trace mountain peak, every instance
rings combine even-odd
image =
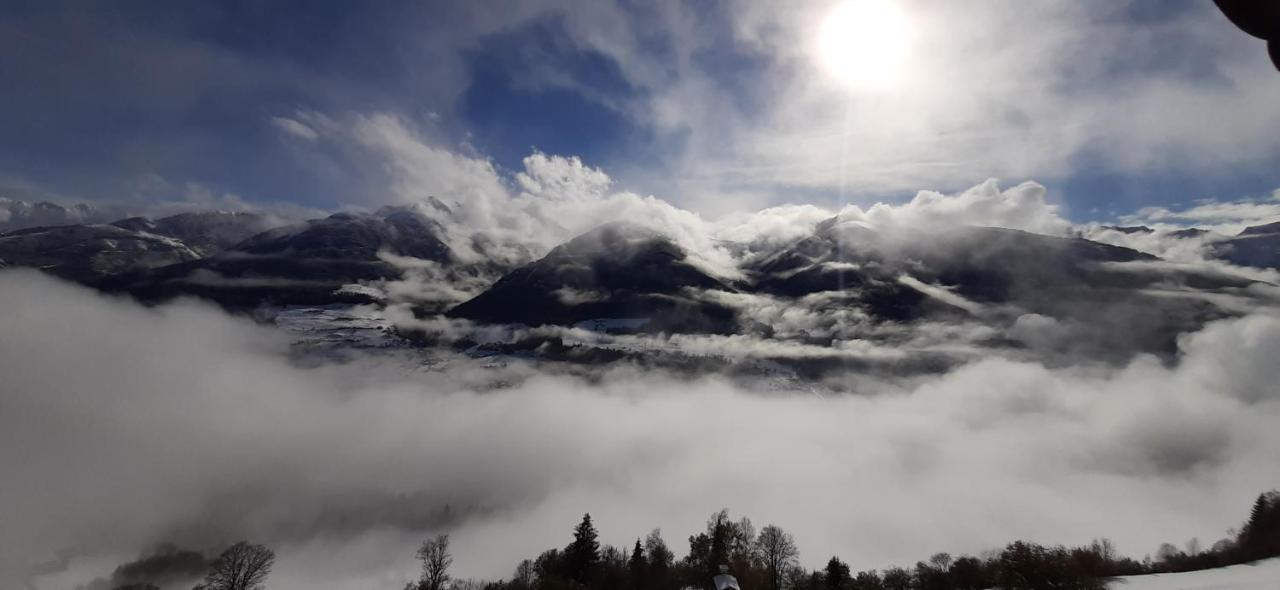
[[[1280,232],[1280,222],[1274,222],[1272,223],[1248,227],[1239,233],[1238,236],[1275,234]]]

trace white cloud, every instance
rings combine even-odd
[[[404,121],[382,114],[357,117],[352,128],[362,144],[388,163],[388,177],[395,203],[416,205],[419,211],[437,221],[447,234],[444,238],[463,262],[490,260],[507,263],[523,263],[578,235],[611,221],[625,221],[650,226],[667,234],[687,249],[693,262],[720,276],[733,276],[737,272],[729,254],[710,237],[709,223],[696,213],[675,207],[660,199],[623,192],[609,192],[613,180],[600,169],[584,165],[579,158],[534,153],[523,160],[524,169],[514,179],[520,190],[514,194],[491,162],[451,150],[410,129]],[[429,203],[431,197],[447,205],[447,212]]]
[[[660,525],[673,546],[720,506],[793,531],[811,568],[831,554],[846,556],[861,568],[910,563],[935,551],[979,551],[1018,538],[1071,544],[1109,535],[1127,553],[1141,555],[1163,541],[1218,538],[1242,520],[1253,496],[1280,478],[1273,451],[1279,444],[1280,399],[1268,385],[1279,378],[1280,319],[1266,314],[1219,322],[1181,340],[1184,360],[1173,368],[1143,357],[1119,369],[1075,367],[1055,369],[992,357],[914,384],[863,382],[857,395],[818,398],[806,392],[754,394],[716,378],[689,380],[617,368],[588,380],[545,374],[519,363],[486,369],[456,358],[438,370],[390,371],[386,359],[307,369],[293,365],[281,335],[190,301],[148,310],[27,272],[0,272],[0,330],[25,337],[0,341],[0,361],[8,380],[0,395],[0,464],[7,476],[0,493],[1,581],[21,585],[22,567],[73,547],[90,556],[127,558],[165,538],[201,548],[244,537],[272,544],[281,556],[271,586],[287,590],[323,583],[335,589],[397,583],[414,575],[413,546],[432,527],[433,510],[450,502],[463,518],[453,530],[459,575],[504,577],[519,559],[567,542],[568,526],[590,510],[608,543],[623,544]],[[81,557],[70,564],[86,580],[110,568],[110,560]]]
[[[526,170],[517,174],[516,181],[522,192],[530,198],[540,198],[550,201],[568,201],[577,203],[597,200],[605,197],[613,181],[602,170],[584,165],[578,157],[549,156],[536,151],[522,161]]]
[[[1259,225],[1280,221],[1280,188],[1269,197],[1258,199],[1225,200],[1209,199],[1199,201],[1194,205],[1186,208],[1158,207],[1149,207],[1141,209],[1134,214],[1122,216],[1122,221],[1137,224],[1167,224],[1179,226],[1193,225],[1199,227],[1215,230],[1228,235],[1236,233],[1248,226]]]
[[[1058,214],[1058,207],[1047,202],[1045,187],[1033,182],[1025,182],[1002,192],[997,181],[990,179],[959,194],[949,196],[933,191],[920,191],[910,202],[900,205],[878,203],[864,210],[856,206],[850,206],[840,212],[842,220],[863,221],[879,226],[921,229],[932,227],[954,227],[967,225],[1011,228],[1051,235],[1064,235],[1072,225]]]
[[[273,117],[271,121],[278,129],[287,134],[310,141],[314,141],[319,139],[319,133],[310,127],[296,120],[286,117]]]
[[[852,91],[821,69],[815,51],[817,31],[834,0],[809,0],[779,12],[771,2],[750,1],[711,17],[679,4],[657,6],[640,18],[607,20],[617,9],[611,5],[566,16],[576,44],[614,57],[630,83],[645,92],[626,112],[670,141],[658,155],[664,160],[658,169],[617,171],[620,176],[678,194],[678,204],[704,212],[722,212],[744,206],[797,201],[794,190],[870,198],[880,193],[934,186],[950,190],[986,177],[1062,179],[1086,166],[1126,174],[1156,174],[1174,169],[1212,175],[1273,162],[1280,142],[1269,130],[1280,126],[1280,85],[1261,51],[1207,3],[1161,19],[1135,20],[1128,2],[1047,1],[1010,8],[1004,1],[949,3],[926,0],[903,0],[903,8],[917,34],[899,86],[874,92]],[[647,30],[666,30],[671,48],[654,56],[645,43]],[[731,50],[746,55],[747,71],[705,57]],[[751,76],[747,90],[726,81],[738,75]],[[705,33],[727,27],[729,40]]]
[[[491,259],[516,263],[540,256],[566,240],[608,222],[625,221],[647,225],[672,237],[690,253],[694,262],[717,276],[737,277],[735,256],[726,241],[746,246],[749,251],[764,251],[811,234],[816,224],[837,212],[813,205],[790,205],[710,219],[660,198],[613,190],[613,180],[603,170],[587,165],[578,158],[535,152],[523,160],[524,169],[516,173],[510,184],[489,161],[451,149],[410,128],[405,121],[382,113],[355,117],[349,128],[360,144],[385,163],[392,203],[417,204],[421,212],[438,221],[448,234],[447,241],[464,261]],[[1005,227],[1055,235],[1067,234],[1072,225],[1060,216],[1058,206],[1049,202],[1044,186],[1028,181],[1003,191],[993,178],[954,196],[923,190],[910,201],[896,206],[880,202],[865,209],[851,205],[838,212],[842,219],[884,226],[916,227],[976,225]],[[448,212],[425,203],[433,197],[448,205]],[[475,235],[485,236],[485,251],[475,250]]]

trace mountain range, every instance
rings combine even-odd
[[[467,271],[481,288],[460,291],[459,300],[438,309],[416,308],[419,315],[436,313],[481,324],[578,326],[591,330],[676,334],[748,334],[764,339],[787,338],[822,347],[832,342],[831,328],[792,330],[784,326],[788,313],[765,317],[751,306],[795,308],[881,327],[931,321],[967,321],[1008,326],[1031,314],[1058,322],[1090,336],[1078,340],[1101,351],[1116,348],[1170,353],[1179,333],[1230,313],[1212,298],[1246,296],[1253,281],[1227,274],[1163,264],[1151,254],[1076,237],[1059,237],[993,227],[880,228],[835,217],[817,224],[808,235],[771,249],[740,255],[733,269],[717,268],[660,230],[636,223],[611,222],[571,239],[543,255],[513,262],[461,262],[440,222],[415,207],[386,207],[370,213],[345,212],[293,223],[244,212],[194,212],[158,218],[131,217],[107,223],[70,223],[19,228],[0,233],[0,265],[30,267],[107,292],[128,294],[148,304],[186,295],[207,299],[233,310],[380,302],[389,283],[405,280],[415,266]],[[1280,224],[1269,224],[1209,243],[1210,254],[1237,265],[1280,268]],[[9,200],[10,222],[51,218],[93,217],[90,209],[26,204],[18,208]],[[1202,230],[1186,230],[1177,238],[1202,238]],[[1146,227],[1112,228],[1127,233],[1150,232]],[[484,239],[472,236],[471,250]]]

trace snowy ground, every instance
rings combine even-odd
[[[392,323],[374,306],[356,306],[335,304],[323,306],[282,308],[276,311],[274,323],[295,338],[295,346],[311,351],[323,351],[342,348],[365,349],[392,348],[403,346],[403,341],[392,333]]]
[[[1109,586],[1111,590],[1280,590],[1280,557],[1248,564],[1216,569],[1181,573],[1120,577]]]

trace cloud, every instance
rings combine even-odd
[[[878,203],[864,210],[856,206],[850,206],[841,211],[841,220],[862,221],[876,225],[922,229],[933,227],[954,227],[966,225],[1001,227],[1052,235],[1063,235],[1072,225],[1058,214],[1058,207],[1046,202],[1046,188],[1034,182],[1025,182],[1002,192],[996,179],[989,179],[979,185],[950,197],[934,191],[921,191],[910,201],[901,205]]]
[[[737,9],[730,18],[750,28],[736,33],[764,46],[759,53],[771,57],[761,77],[776,91],[768,95],[761,112],[749,117],[705,114],[694,104],[684,122],[692,134],[731,139],[714,143],[692,140],[682,163],[695,186],[833,189],[853,196],[925,186],[956,187],[984,176],[1037,177],[1051,181],[1078,173],[1083,164],[1127,174],[1143,174],[1176,168],[1214,174],[1235,166],[1260,165],[1275,158],[1277,142],[1255,126],[1280,115],[1272,105],[1280,94],[1280,82],[1256,74],[1266,70],[1265,59],[1210,6],[1199,6],[1149,22],[1136,22],[1124,4],[1045,2],[1013,11],[994,1],[954,6],[936,2],[903,2],[905,10],[919,34],[900,86],[885,92],[851,92],[816,69],[813,48],[814,33],[832,2],[811,2],[785,14],[767,10]],[[680,91],[680,103],[725,104],[717,90],[692,94]],[[713,72],[695,70],[686,75],[701,81],[714,76]],[[990,43],[992,31],[1001,31],[1001,43]],[[1174,67],[1171,50],[1185,57]]]
[[[1133,214],[1120,217],[1123,222],[1134,224],[1165,224],[1179,226],[1193,225],[1199,227],[1215,230],[1228,235],[1236,233],[1248,226],[1268,224],[1280,220],[1280,189],[1267,197],[1226,201],[1214,199],[1200,200],[1193,206],[1182,208],[1160,207],[1151,207],[1143,208]]]
[[[270,543],[280,555],[272,586],[354,588],[400,583],[414,574],[414,542],[432,530],[452,531],[461,576],[503,577],[519,559],[567,542],[567,528],[586,510],[595,516],[607,543],[621,544],[658,525],[674,545],[719,506],[787,527],[801,543],[806,566],[837,553],[866,568],[909,562],[933,551],[979,551],[1015,538],[1074,543],[1106,534],[1128,553],[1141,554],[1162,541],[1217,537],[1240,521],[1251,497],[1280,478],[1271,451],[1279,445],[1280,402],[1266,385],[1280,377],[1272,360],[1280,349],[1280,317],[1259,314],[1213,324],[1182,339],[1183,360],[1172,367],[1142,357],[1121,368],[1075,367],[1051,369],[1032,363],[989,357],[936,376],[904,383],[866,381],[852,394],[821,398],[804,391],[752,392],[717,377],[686,379],[619,366],[582,379],[517,363],[481,368],[484,361],[444,357],[434,370],[394,355],[308,368],[293,364],[283,335],[191,301],[147,309],[26,272],[0,272],[0,330],[25,336],[0,342],[7,385],[0,394],[0,463],[8,483],[1,489],[0,582],[21,585],[26,568],[75,547],[66,576],[99,577],[162,540],[201,550],[243,537]]]
[[[426,134],[411,129],[406,121],[386,114],[354,116],[340,142],[352,137],[386,165],[392,204],[410,204],[437,223],[460,263],[490,261],[511,266],[542,256],[557,245],[608,222],[627,221],[651,227],[671,237],[691,254],[691,261],[718,276],[736,276],[736,267],[729,252],[711,237],[711,224],[695,212],[678,208],[661,199],[624,192],[611,192],[612,179],[601,170],[584,164],[579,158],[534,152],[523,160],[524,170],[514,175],[514,188],[490,161],[448,147]]]
[[[270,122],[283,132],[290,135],[310,141],[316,141],[319,137],[319,133],[310,127],[296,120],[286,117],[273,117]]]
[[[569,157],[550,156],[536,151],[524,159],[525,171],[517,174],[516,181],[523,193],[533,198],[542,197],[551,201],[590,202],[604,197],[612,184],[612,179],[600,169],[585,166],[578,157]]]
[[[671,237],[689,252],[693,263],[714,275],[729,279],[739,278],[738,257],[765,252],[811,234],[818,223],[834,216],[879,226],[921,229],[967,225],[1004,227],[1065,236],[1072,227],[1039,184],[1027,181],[1003,191],[995,178],[952,195],[923,190],[907,203],[894,205],[881,202],[864,208],[853,204],[837,211],[813,205],[787,205],[711,218],[662,198],[614,190],[614,180],[602,170],[584,163],[581,158],[534,152],[522,160],[523,169],[508,176],[487,160],[467,152],[466,146],[448,146],[426,131],[414,129],[408,122],[386,113],[357,115],[338,125],[332,140],[349,148],[354,144],[381,163],[390,197],[371,201],[370,205],[388,202],[415,205],[420,212],[436,221],[461,262],[488,260],[515,265],[543,255],[555,246],[607,222],[625,221],[649,226]]]
[[[1188,4],[1153,15],[1132,3],[1051,0],[1013,10],[994,0],[957,5],[929,0],[901,1],[917,35],[903,72],[904,84],[887,92],[852,92],[821,69],[814,35],[835,0],[803,0],[786,12],[762,0],[747,0],[721,10],[674,2],[638,6],[609,0],[567,10],[558,2],[537,0],[496,12],[482,6],[346,8],[334,20],[367,25],[336,30],[319,21],[298,29],[326,37],[343,58],[318,69],[304,35],[279,34],[299,28],[296,16],[284,10],[259,14],[253,29],[280,41],[271,52],[236,37],[210,43],[190,32],[239,24],[212,13],[173,10],[154,20],[60,4],[38,13],[13,15],[2,36],[29,50],[0,52],[29,93],[6,98],[9,127],[40,133],[42,145],[10,146],[16,163],[59,192],[106,198],[122,192],[133,176],[151,173],[204,182],[260,201],[286,194],[316,207],[369,201],[364,167],[314,144],[329,131],[302,115],[319,112],[340,120],[346,113],[377,110],[432,129],[450,145],[473,141],[467,121],[469,91],[487,97],[473,58],[500,39],[552,25],[565,52],[598,60],[602,68],[566,68],[560,51],[535,51],[498,67],[529,93],[551,88],[606,107],[637,131],[624,138],[597,136],[606,148],[588,157],[633,191],[665,194],[672,203],[710,215],[784,202],[885,199],[923,186],[951,191],[987,177],[1040,179],[1049,184],[1082,172],[1145,176],[1176,170],[1219,179],[1271,168],[1280,145],[1268,130],[1280,126],[1280,83],[1254,45],[1210,5]],[[273,133],[246,137],[236,119],[246,108],[271,113],[260,122],[296,141],[281,142]],[[108,123],[141,110],[152,115],[146,134],[123,133]],[[73,148],[85,128],[95,129],[102,145]],[[41,173],[52,160],[77,167],[77,174]],[[603,87],[601,69],[624,96]],[[33,128],[56,114],[63,124]],[[306,106],[283,113],[277,101]],[[69,37],[94,41],[68,48]],[[119,49],[108,54],[91,50],[103,45]],[[513,141],[497,133],[491,144]],[[445,165],[442,179],[457,179]]]

